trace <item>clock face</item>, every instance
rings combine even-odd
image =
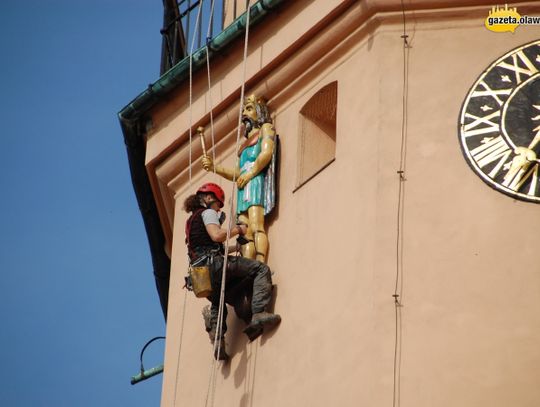
[[[459,138],[465,156],[472,169],[489,185],[499,191],[518,199],[540,203],[539,167],[540,163],[540,40],[519,47],[509,52],[490,65],[480,76],[471,88],[464,102],[461,110],[459,126]]]

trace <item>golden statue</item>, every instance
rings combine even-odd
[[[202,165],[206,171],[214,171],[219,175],[229,180],[236,179],[238,189],[237,198],[237,211],[238,223],[247,225],[248,229],[245,237],[248,242],[242,246],[242,256],[265,262],[268,249],[268,239],[265,231],[264,218],[275,206],[275,190],[276,140],[277,136],[264,100],[252,95],[245,99],[242,115],[242,119],[245,129],[244,135],[246,139],[240,147],[238,165],[233,169],[214,164],[211,158],[203,152]]]

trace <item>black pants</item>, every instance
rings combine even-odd
[[[261,262],[238,256],[228,256],[225,287],[225,295],[227,302],[236,306],[245,301],[246,295],[249,299],[251,292],[251,313],[253,314],[261,312],[265,310],[271,298],[272,287],[271,272],[268,266]],[[212,283],[212,294],[210,298],[211,304],[211,331],[215,332],[217,326],[219,307],[224,256],[216,255],[210,268]],[[224,305],[223,314],[222,333],[224,334],[227,329],[226,323],[227,309]]]

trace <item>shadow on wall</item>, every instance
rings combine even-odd
[[[244,392],[240,401],[239,407],[253,407],[253,397],[255,389],[255,382],[257,358],[259,347],[264,345],[276,332],[279,326],[266,332],[253,342],[250,342],[242,330],[247,326],[242,320],[236,317],[235,313],[231,309],[230,318],[227,322],[229,328],[227,333],[228,341],[227,345],[231,358],[235,358],[238,364],[233,374],[235,387],[238,388],[243,387]],[[231,362],[222,365],[221,372],[226,380],[231,374]],[[274,285],[272,299],[267,310],[273,313],[277,294],[277,286]]]

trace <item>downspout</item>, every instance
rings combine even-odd
[[[147,113],[167,95],[173,91],[189,77],[189,56],[164,73],[164,74],[118,113],[120,124],[123,132],[134,190],[143,219],[149,243],[157,289],[164,317],[167,318],[167,312],[170,272],[170,260],[165,251],[165,239],[145,165],[146,145],[144,137],[148,118]],[[194,71],[205,65],[207,48],[211,56],[221,52],[245,32],[247,12],[240,16],[204,47],[193,53],[192,69]],[[256,25],[268,14],[286,0],[260,0],[250,8],[250,27]]]
[[[125,142],[132,182],[138,204],[143,220],[148,240],[152,260],[155,282],[158,293],[163,314],[166,322],[167,316],[167,311],[170,273],[170,260],[164,250],[165,244],[165,239],[149,180],[145,165],[146,145],[144,138],[145,131],[142,126],[145,121],[142,117],[135,121],[130,121],[120,120]]]

